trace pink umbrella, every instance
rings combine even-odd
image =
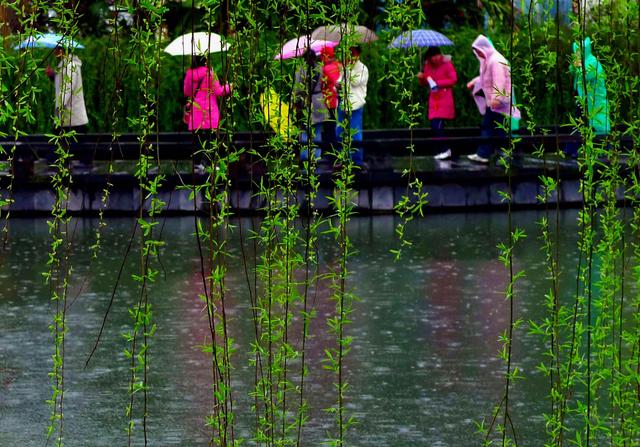
[[[286,42],[280,51],[281,52],[274,57],[275,60],[288,59],[302,56],[309,49],[313,51],[317,54],[319,54],[322,48],[327,47],[333,48],[339,44],[339,42],[322,40],[313,39],[309,36],[302,36],[300,37]]]

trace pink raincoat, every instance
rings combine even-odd
[[[331,110],[337,109],[338,105],[338,92],[337,85],[341,79],[341,75],[342,67],[340,63],[334,59],[334,51],[332,47],[324,47],[321,51],[321,59],[323,63],[321,81],[323,97],[327,108]]]
[[[445,55],[436,63],[428,60],[424,66],[423,72],[424,76],[419,79],[420,85],[424,86],[428,85],[427,77],[431,77],[437,83],[437,89],[430,92],[429,97],[428,120],[438,119],[453,120],[455,117],[455,108],[454,103],[453,88],[457,81],[457,73],[451,61],[451,56]]]
[[[222,85],[215,77],[213,70],[203,66],[204,67],[191,68],[187,71],[184,82],[184,95],[192,99],[192,104],[187,125],[190,131],[206,129],[217,129],[220,121],[220,114],[217,101],[217,96],[227,96],[230,92],[230,87],[228,84]]]
[[[472,44],[472,49],[476,50],[476,55],[480,64],[480,75],[472,80],[469,84],[472,85],[472,94],[480,113],[484,115],[488,106],[494,112],[520,119],[520,111],[512,103],[512,90],[510,68],[507,61],[493,46],[489,40],[484,35],[479,35]]]

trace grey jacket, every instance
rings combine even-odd
[[[307,108],[309,95],[311,99],[311,123],[316,124],[321,123],[328,119],[328,110],[326,106],[321,88],[321,83],[319,70],[319,66],[316,65],[311,72],[313,78],[309,80],[307,66],[303,66],[296,72],[294,82],[294,96],[298,104],[302,106],[303,112]],[[310,88],[311,90],[309,93],[309,82],[311,82]]]

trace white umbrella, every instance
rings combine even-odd
[[[184,34],[174,40],[163,50],[168,54],[176,56],[183,55],[204,55],[210,53],[214,53],[228,50],[229,45],[223,41],[223,37],[214,33],[200,32]]]

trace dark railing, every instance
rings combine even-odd
[[[443,144],[452,149],[456,156],[463,156],[474,152],[479,144],[493,139],[497,145],[506,146],[508,138],[491,138],[480,136],[478,128],[446,128],[444,137],[434,137],[431,129],[412,129],[365,130],[362,146],[369,169],[357,171],[358,181],[394,184],[402,184],[407,181],[392,168],[404,162],[396,159],[409,156],[408,146],[412,144],[414,156],[432,156],[442,150]],[[137,160],[140,154],[141,144],[136,134],[122,134],[115,138],[110,134],[80,134],[68,143],[73,158],[87,165],[95,162]],[[0,140],[0,144],[7,154],[13,152],[11,171],[15,178],[23,182],[29,182],[34,173],[49,175],[51,171],[34,170],[34,161],[41,159],[49,164],[55,159],[54,146],[47,135],[27,135],[14,140],[8,139]],[[569,143],[580,143],[580,135],[567,132],[567,128],[539,128],[536,134],[521,134],[512,136],[516,141],[513,166],[519,168],[519,175],[538,177],[540,167],[522,166],[519,159],[543,145],[547,152],[559,151]],[[188,160],[201,149],[200,136],[189,132],[159,133],[149,136],[146,143],[161,160],[173,161]],[[479,170],[469,165],[459,165],[454,169],[420,171],[418,175],[428,177],[429,181],[449,181],[453,179],[469,182],[479,181],[488,176],[499,177],[505,175],[495,170]],[[222,133],[208,135],[203,138],[215,138],[229,146],[260,152],[261,148],[265,148],[273,133],[265,132],[237,132],[230,136]],[[236,182],[247,183],[256,173],[259,177],[266,169],[254,156],[248,154],[243,156],[241,163],[234,168],[232,177]],[[97,171],[72,169],[73,175],[85,175]],[[575,166],[569,166],[565,174],[575,178],[577,174]],[[631,138],[624,136],[620,142],[628,148],[631,144]],[[291,143],[293,151],[305,147],[300,143]],[[319,144],[326,156],[328,144]],[[328,169],[321,172],[330,173],[332,162],[328,160]],[[4,184],[8,178],[0,178],[0,184]]]
[[[433,137],[430,129],[419,128],[412,131],[405,129],[364,130],[364,140],[361,144],[367,155],[382,156],[408,156],[406,149],[412,143],[415,156],[424,156],[435,155],[443,143],[459,154],[473,153],[479,144],[492,140],[498,143],[506,144],[507,138],[496,137],[492,138],[480,136],[478,128],[459,128],[445,129],[445,137]],[[86,157],[90,154],[92,160],[133,160],[139,157],[141,143],[136,134],[123,134],[114,139],[111,134],[82,134],[76,136],[74,141],[70,142],[70,150],[73,157]],[[188,160],[199,147],[199,137],[192,133],[183,132],[179,133],[160,133],[151,135],[146,143],[157,148],[160,159],[173,160]],[[511,137],[518,139],[516,150],[522,153],[529,153],[536,147],[543,145],[549,150],[560,149],[566,144],[580,142],[580,135],[567,133],[564,129],[542,128],[532,135],[516,134]],[[54,147],[49,137],[42,135],[29,135],[14,140],[10,139],[0,140],[0,144],[8,153],[15,144],[14,157],[20,159],[29,158],[34,159],[51,157]],[[231,146],[258,149],[265,146],[272,133],[264,132],[236,132],[228,142]],[[227,141],[227,135],[220,133],[211,137]],[[623,137],[622,143],[628,145],[631,141],[630,137]]]
[[[369,169],[357,169],[354,185],[363,201],[358,207],[375,212],[391,212],[396,199],[396,190],[406,190],[408,179],[403,173],[410,143],[415,155],[422,158],[417,160],[415,173],[429,189],[430,206],[449,210],[470,207],[491,209],[504,205],[495,192],[506,185],[507,172],[499,166],[487,168],[464,161],[464,157],[458,162],[436,162],[430,157],[440,151],[444,142],[458,156],[474,153],[478,145],[490,139],[480,136],[478,128],[454,128],[446,130],[444,138],[434,137],[430,129],[390,129],[365,131],[362,144]],[[133,174],[133,161],[139,158],[141,143],[136,134],[123,134],[114,139],[111,134],[82,134],[69,144],[73,157],[82,162],[97,163],[88,169],[70,164],[77,202],[72,208],[77,212],[95,213],[99,206],[94,203],[107,185],[114,190],[109,212],[133,212],[138,205],[133,202],[134,192],[139,186]],[[561,151],[566,144],[580,142],[581,137],[564,129],[542,128],[532,135],[513,135],[517,140],[512,166],[515,205],[525,207],[536,206],[540,174],[560,166],[559,174],[563,181],[560,200],[570,206],[580,203],[580,172],[577,162],[554,157],[541,160],[529,155],[543,144],[546,152]],[[12,184],[16,200],[11,209],[17,213],[44,212],[50,208],[47,197],[51,198],[51,186],[48,178],[54,171],[48,166],[54,158],[54,145],[46,135],[30,135],[15,139],[0,140],[5,152],[13,154],[12,176],[0,175],[0,190]],[[146,143],[161,160],[173,162],[157,168],[166,177],[162,183],[162,194],[176,193],[179,186],[204,182],[207,175],[182,161],[189,161],[200,148],[200,136],[186,132],[153,134]],[[266,166],[248,152],[246,156],[229,168],[231,181],[236,199],[235,206],[239,209],[259,209],[254,192],[256,179],[266,174]],[[236,132],[230,139],[226,134],[210,135],[227,145],[259,152],[265,148],[273,133]],[[321,187],[326,191],[333,191],[336,168],[328,159],[317,171]],[[105,169],[106,161],[123,162],[114,174]],[[631,137],[623,136],[621,143],[627,148],[632,147]],[[173,206],[181,212],[193,212],[193,204],[187,204],[185,209]],[[291,151],[305,147],[299,143],[291,143]],[[506,138],[493,138],[501,146],[507,143]],[[623,163],[620,170],[628,172],[630,167]],[[304,176],[300,176],[301,186],[306,187]]]

